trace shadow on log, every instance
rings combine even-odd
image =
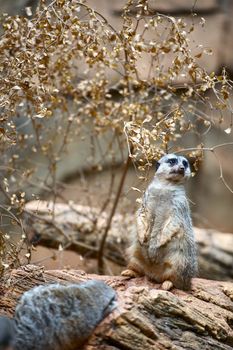
[[[46,202],[30,202],[26,205],[25,224],[30,239],[35,243],[48,247],[57,249],[61,244],[64,249],[71,250],[83,255],[86,258],[96,258],[98,254],[98,249],[108,217],[106,212],[101,213],[95,208],[88,207],[77,205],[70,206],[62,203],[55,205],[55,213],[54,220],[52,220],[52,212],[53,208],[52,203]],[[216,280],[233,280],[233,234],[223,233],[208,229],[203,229],[195,228],[195,234],[198,245],[199,257],[199,276],[205,278],[210,278]],[[121,266],[126,266],[125,251],[128,245],[128,239],[132,231],[135,230],[135,219],[133,215],[124,215],[116,214],[113,219],[112,225],[107,237],[104,253],[106,258]]]
[[[117,291],[117,308],[99,324],[82,350],[107,349],[113,350],[170,349],[176,350],[183,349],[203,350],[220,349],[230,350],[233,346],[233,283],[213,281],[194,278],[191,292],[185,292],[175,289],[170,292],[160,290],[158,284],[153,284],[145,278],[139,278],[131,280],[126,280],[122,277],[115,277],[92,275],[88,275],[83,272],[74,270],[66,271],[45,271],[41,268],[30,265],[14,271],[9,275],[8,287],[0,285],[0,306],[1,314],[12,315],[20,295],[36,285],[55,282],[68,283],[77,283],[91,279],[102,279]]]

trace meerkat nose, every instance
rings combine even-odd
[[[178,170],[178,173],[184,175],[185,170],[184,166],[180,166]]]

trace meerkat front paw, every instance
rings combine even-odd
[[[162,289],[168,291],[173,288],[173,283],[171,281],[167,280],[163,282],[161,286]]]
[[[121,272],[121,276],[123,276],[129,278],[129,279],[139,277],[140,275],[139,273],[135,271],[130,269],[127,269]]]

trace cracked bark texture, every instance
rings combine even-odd
[[[61,245],[66,249],[72,250],[89,258],[96,258],[98,254],[98,247],[107,222],[108,216],[106,212],[99,214],[98,209],[79,205],[73,205],[72,209],[68,205],[60,203],[55,205],[55,218],[53,222],[52,217],[52,203],[46,202],[29,202],[26,206],[26,213],[24,219],[25,226],[31,241],[35,242],[46,247],[57,248]],[[233,234],[223,233],[208,229],[194,228],[199,254],[199,277],[208,278],[216,280],[233,280]],[[136,229],[134,215],[124,215],[116,214],[113,219],[111,228],[108,233],[104,252],[105,258],[122,266],[126,265],[125,251],[128,245],[128,239],[132,231]]]
[[[81,271],[69,270],[45,271],[41,268],[30,265],[23,268],[13,271],[9,277],[7,287],[2,285],[0,291],[0,314],[12,315],[18,299],[22,293],[36,285],[55,282],[68,283],[77,283],[91,279],[102,279],[117,291],[117,308],[97,326],[92,335],[84,346],[82,350],[105,349],[113,350],[170,349],[174,350],[187,349],[197,350],[222,349],[229,350],[233,348],[233,283],[227,282],[222,282],[200,279],[194,279],[192,289],[189,293],[174,289],[170,292],[160,290],[158,284],[151,283],[145,278],[139,278],[131,280],[127,280],[122,277],[88,275]]]

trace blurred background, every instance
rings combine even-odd
[[[69,145],[69,150],[60,163],[56,178],[61,184],[59,190],[65,201],[72,201],[79,204],[105,208],[108,197],[114,196],[122,170],[122,160],[126,159],[126,154],[118,152],[114,157],[114,162],[110,161],[114,146],[108,149],[110,140],[107,134],[92,142],[91,137],[84,140],[78,138]],[[200,45],[207,50],[212,51],[212,55],[204,55],[200,57],[199,64],[206,69],[209,73],[214,72],[218,75],[225,66],[229,77],[233,79],[233,0],[168,0],[164,1],[154,0],[151,4],[151,9],[155,12],[180,18],[184,18],[187,23],[193,22],[204,25],[197,26],[190,37],[190,44],[194,47]],[[196,175],[189,181],[188,190],[193,218],[195,226],[215,229],[224,232],[233,232],[233,194],[231,190],[233,186],[233,145],[217,148],[216,153],[221,163],[220,165],[213,153],[207,151]],[[131,188],[144,189],[146,185],[139,177],[135,169],[132,165],[127,174],[117,212],[122,213],[134,213],[137,207],[136,198],[140,197],[140,193]],[[212,125],[211,133],[203,133],[201,142],[207,147],[228,143],[233,141],[231,113],[223,116],[221,124]],[[120,27],[122,10],[125,1],[117,0],[88,0],[86,3],[105,16],[115,29]],[[0,12],[12,15],[26,15],[25,8],[31,8],[33,14],[37,5],[37,0],[0,0]],[[42,259],[48,255],[52,255],[45,248],[41,248],[32,256],[35,261]],[[63,264],[72,266],[72,262],[76,261],[76,253],[68,253],[69,257],[63,256]],[[46,171],[46,164],[40,164],[40,157],[33,153],[33,161],[39,165],[41,175]],[[139,72],[145,72],[149,64],[145,56],[140,62]],[[181,142],[182,147],[190,147],[192,140],[184,138]],[[218,120],[222,117],[214,109],[211,113],[211,118]],[[40,198],[51,199],[42,189],[39,194]],[[57,262],[48,261],[48,267],[58,267]],[[199,107],[204,114],[210,112],[205,109],[205,103]],[[226,184],[220,178],[220,171],[222,171]],[[117,77],[113,75],[111,79],[115,84]],[[153,175],[154,170],[152,168],[148,181]],[[97,160],[93,163],[93,152]],[[102,159],[101,166],[97,159]],[[195,16],[191,16],[191,12],[195,12]]]

